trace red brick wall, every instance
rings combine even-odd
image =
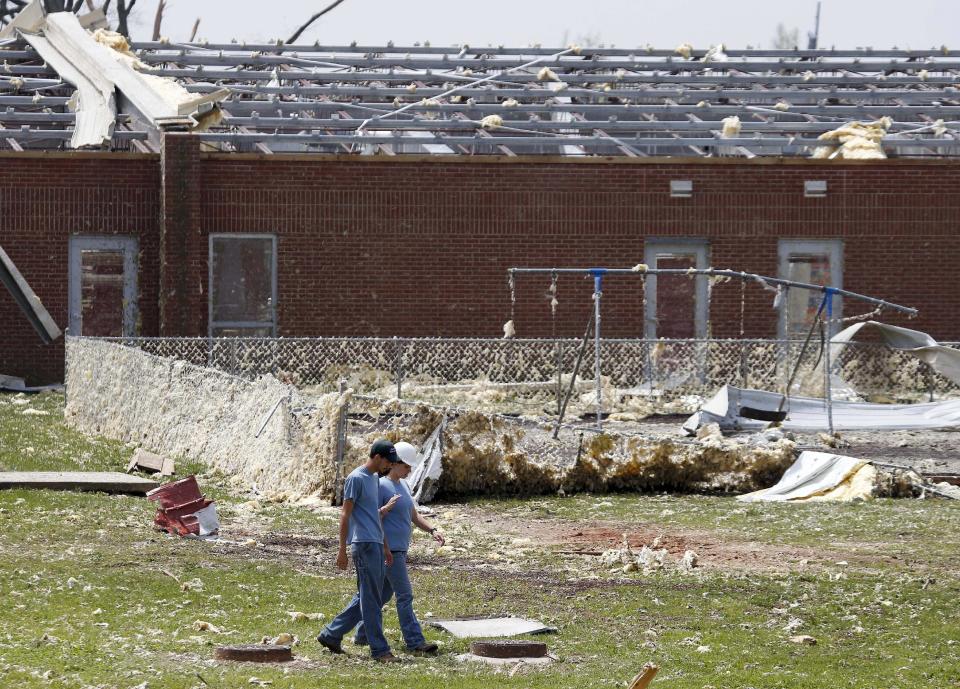
[[[743,162],[613,163],[434,160],[423,161],[214,156],[201,160],[203,229],[210,232],[275,232],[279,237],[279,319],[281,335],[381,335],[498,336],[511,311],[505,271],[509,266],[629,267],[642,261],[645,237],[701,237],[709,240],[711,265],[777,276],[777,238],[838,238],[844,241],[844,287],[920,308],[922,315],[911,324],[942,339],[960,339],[960,296],[954,286],[954,267],[960,258],[960,164],[904,164],[899,161],[876,164]],[[561,277],[557,324],[550,317],[547,276],[525,276],[517,279],[516,329],[519,336],[563,335],[580,336],[590,307],[591,280],[580,277]],[[641,336],[642,289],[639,279],[611,276],[605,281],[603,331],[610,336]],[[723,338],[739,334],[740,286],[735,282],[715,286],[711,306],[712,334]],[[746,289],[746,336],[767,337],[777,334],[772,294],[751,283]],[[670,179],[693,179],[693,198],[677,200],[669,196]],[[804,198],[805,179],[827,179],[827,198]],[[847,300],[845,316],[870,309]],[[206,253],[206,239],[199,237],[190,254]],[[194,332],[201,335],[206,323],[196,319]],[[195,303],[203,301],[196,285]],[[889,313],[886,321],[903,322]]]
[[[143,333],[157,333],[159,174],[159,157],[119,154],[72,153],[68,154],[0,154],[0,243],[61,328],[66,329],[68,322],[68,295],[67,270],[69,235],[76,234],[137,236],[140,244],[139,304]],[[24,377],[31,383],[44,383],[63,380],[63,341],[44,346],[7,291],[0,286],[0,373]]]
[[[207,335],[207,234],[214,232],[277,233],[279,250],[279,330],[281,335],[499,336],[511,310],[505,270],[511,266],[629,267],[643,261],[645,237],[701,237],[709,240],[712,266],[777,275],[777,238],[838,238],[844,241],[844,287],[921,308],[921,316],[910,324],[941,339],[960,339],[960,299],[953,274],[960,255],[960,163],[763,161],[586,161],[298,156],[202,155],[189,135],[167,136],[165,159],[123,156],[0,156],[0,240],[59,323],[66,323],[66,237],[73,232],[139,234],[143,253],[140,281],[144,334]],[[517,278],[516,328],[519,336],[580,336],[587,321],[592,281],[578,277],[560,278],[558,322],[550,319],[547,275]],[[13,334],[0,349],[0,372],[46,380],[60,376],[61,347],[43,348],[11,301],[0,294],[0,319]],[[643,333],[641,281],[612,275],[605,281],[603,327],[609,336],[639,336]],[[739,333],[740,286],[732,283],[715,286],[711,307],[712,335],[725,338]],[[777,332],[771,292],[748,285],[746,335],[768,337]],[[670,179],[694,180],[692,199],[669,198]],[[803,198],[803,180],[827,179],[827,198]],[[867,309],[848,300],[847,316]]]

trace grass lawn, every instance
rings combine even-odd
[[[437,551],[421,536],[411,554],[416,606],[421,619],[508,613],[536,617],[560,630],[544,639],[558,662],[545,667],[495,668],[457,660],[470,644],[428,627],[427,637],[442,644],[438,658],[412,658],[392,668],[377,665],[347,642],[348,657],[331,656],[313,640],[323,621],[292,621],[290,611],[336,615],[354,588],[353,575],[335,570],[335,511],[259,503],[197,465],[177,465],[180,475],[196,470],[205,493],[218,501],[224,543],[177,540],[152,530],[153,504],[135,497],[32,490],[0,490],[0,687],[196,688],[377,686],[382,687],[622,687],[649,660],[662,668],[652,686],[676,689],[855,687],[870,689],[960,687],[960,503],[943,500],[882,500],[850,505],[744,505],[729,497],[651,495],[575,496],[433,505],[451,547]],[[62,425],[62,395],[46,394],[27,398],[0,394],[0,468],[7,470],[123,470],[133,449],[120,443],[82,436]],[[299,636],[295,663],[268,666],[213,662],[214,645],[252,643],[285,631]],[[634,548],[659,536],[670,555],[666,569],[646,574],[603,564],[597,554],[617,545],[625,535]],[[387,610],[384,623],[395,650],[402,647],[395,611]],[[675,566],[684,550],[695,550],[702,565],[687,573]],[[797,634],[815,637],[816,645],[790,642]],[[220,631],[197,631],[195,622],[208,622]]]

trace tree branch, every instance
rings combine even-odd
[[[341,4],[345,0],[336,0],[319,12],[315,14],[294,33],[285,43],[290,44],[296,41],[305,30],[315,21]]]
[[[158,41],[161,36],[161,28],[165,7],[166,5],[165,0],[159,0],[154,20],[152,39],[154,41]]]

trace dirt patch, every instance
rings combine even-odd
[[[713,532],[677,528],[666,524],[594,521],[587,525],[561,520],[518,518],[472,508],[476,513],[476,528],[490,535],[510,535],[526,539],[565,555],[599,556],[604,551],[622,546],[625,534],[631,548],[636,549],[658,543],[657,547],[666,549],[671,558],[680,559],[688,549],[698,554],[700,568],[707,570],[730,570],[777,573],[806,569],[821,569],[839,559],[844,551],[810,547],[786,546],[727,539]]]

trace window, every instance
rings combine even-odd
[[[842,242],[838,240],[781,240],[779,246],[779,277],[794,281],[842,288]],[[782,338],[801,339],[805,337],[816,315],[823,297],[822,293],[797,288],[789,289],[781,305],[779,333]],[[842,310],[842,298],[836,295],[833,299],[833,319],[840,319]],[[837,331],[838,322],[830,325],[831,335]]]
[[[646,279],[646,290],[645,335],[648,339],[665,338],[685,339],[706,337],[708,316],[708,286],[706,276],[689,277],[683,274],[649,275]],[[650,268],[686,270],[690,268],[703,269],[708,268],[708,246],[706,240],[695,240],[648,241],[645,248],[645,262]]]
[[[137,332],[137,239],[133,237],[113,236],[89,236],[75,235],[69,239],[68,278],[69,328],[72,335],[110,337],[133,336]]]
[[[276,236],[263,234],[216,234],[209,237],[209,332],[212,337],[273,337],[276,333],[277,280],[276,275]]]

